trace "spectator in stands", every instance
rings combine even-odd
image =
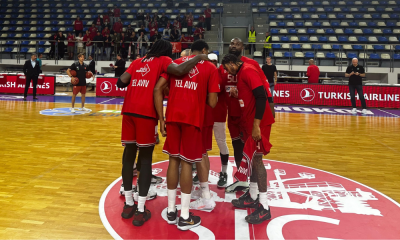
[[[83,30],[83,23],[80,19],[80,17],[76,17],[78,18],[74,21],[74,24],[75,36],[78,36],[80,32],[81,34]]]
[[[159,20],[158,14],[155,14],[152,21],[155,22],[157,22],[158,24]]]
[[[249,51],[250,56],[252,53],[252,48],[253,50],[253,54],[256,50],[256,31],[255,31],[253,26],[252,25],[251,29],[248,34]]]
[[[205,12],[204,10],[205,20],[206,26],[206,30],[209,31],[211,30],[211,14],[212,12],[210,8],[209,9],[209,5],[207,5]]]
[[[118,54],[117,57],[117,61],[116,61],[114,66],[115,72],[115,77],[119,77],[124,73],[126,69],[125,68],[126,63],[124,59],[122,58],[121,54]]]
[[[113,19],[114,23],[120,20],[121,13],[120,10],[116,4],[114,5],[113,14]]]
[[[191,12],[188,16],[187,14],[187,24],[188,34],[191,35],[193,34],[193,24],[194,18]]]
[[[128,37],[132,35],[132,32],[134,32],[134,29],[131,25],[130,23],[126,29],[126,33],[124,34]]]
[[[137,59],[137,56],[135,54],[131,54],[129,60],[130,64],[132,62],[136,59]]]
[[[80,53],[84,54],[85,50],[84,52],[84,49],[82,33],[78,33],[80,34],[75,38],[77,42],[77,54],[81,54]]]
[[[114,24],[113,28],[114,32],[114,34],[120,35],[121,34],[123,29],[123,25],[121,21],[121,19],[117,19],[119,20]]]
[[[88,66],[89,72],[90,70],[93,74],[93,76],[92,81],[94,78],[95,73],[96,75],[95,65],[95,61],[92,54],[91,56],[90,54],[89,59],[90,61]],[[93,83],[88,83],[89,86],[90,84],[92,88],[88,91],[94,91],[94,87],[96,85]]]
[[[96,30],[101,32],[102,31],[103,23],[103,18],[102,20],[101,15],[97,15],[99,16],[95,19],[94,18],[93,24],[95,24],[95,27],[98,29]]]
[[[70,32],[68,33],[67,42],[68,42],[67,47],[68,56],[68,60],[72,60],[73,58],[74,53],[75,49],[75,39],[74,35]]]
[[[194,41],[199,40],[197,39],[201,39],[205,38],[203,36],[205,30],[202,28],[198,26],[196,26],[196,29],[194,33]]]
[[[110,32],[110,31],[108,27],[107,26],[103,29],[102,34],[103,38],[104,37],[108,34],[109,36]]]
[[[141,36],[142,31],[145,35],[147,33],[145,29],[145,26],[143,25],[142,24],[141,29],[138,30],[138,36]]]
[[[155,22],[152,22],[149,29],[150,31],[150,41],[153,42],[156,36],[155,35],[157,34],[158,30]]]
[[[151,18],[149,13],[148,12],[146,16],[145,17],[145,21],[144,19],[145,24],[144,24],[146,27],[150,25],[148,24],[150,24],[152,19]]]
[[[185,34],[182,33],[180,40],[182,48],[182,49],[186,49],[188,48],[188,44],[189,40],[190,39],[186,38]]]
[[[64,55],[65,51],[65,42],[66,38],[65,37],[60,30],[58,34],[58,40],[57,38],[58,44],[58,53],[59,59],[63,60]]]
[[[24,75],[26,76],[26,80],[24,94],[24,101],[26,101],[27,96],[30,85],[31,80],[32,81],[33,89],[33,99],[37,101],[36,94],[36,90],[38,79],[38,77],[41,72],[39,63],[37,60],[37,56],[34,52],[31,56],[31,59],[27,60],[24,65],[23,70]]]
[[[128,41],[129,41],[128,39],[122,31],[121,35],[120,44],[120,52],[123,58],[126,58],[127,54],[127,51],[129,46]]]
[[[138,22],[137,21],[137,26],[141,26],[145,24],[144,20],[145,20],[144,14],[143,12],[139,12],[136,18]]]
[[[140,54],[142,58],[145,54],[146,54],[149,41],[149,40],[145,34],[143,33],[145,32],[141,32],[141,34],[138,39],[138,45],[140,50]]]
[[[162,13],[162,15],[159,22],[160,22],[160,27],[166,28],[164,27],[166,27],[168,22],[169,22],[169,18],[164,14],[166,13]]]
[[[182,29],[181,24],[178,20],[174,20],[174,22],[173,27],[178,29],[181,30]]]
[[[187,26],[188,14],[185,15],[184,14],[181,22],[182,28],[187,28]]]
[[[115,24],[114,19],[114,11],[111,7],[108,11],[108,15],[110,20],[110,25],[113,26],[114,22]]]
[[[83,38],[83,42],[85,43],[86,49],[86,59],[88,59],[89,55],[93,54],[92,53],[92,46],[93,48],[92,38],[90,34],[89,30],[87,30],[85,36]]]
[[[365,72],[364,67],[358,64],[358,59],[353,57],[352,61],[352,65],[348,66],[346,70],[345,77],[349,77],[349,88],[351,100],[352,108],[352,114],[356,114],[357,112],[356,106],[355,91],[357,90],[358,95],[361,102],[362,108],[362,113],[365,114],[367,113],[366,106],[365,98],[364,98],[362,82],[362,78],[365,77]]]
[[[112,42],[114,46],[113,51],[116,53],[114,54],[118,54],[120,52],[121,44],[120,45],[121,35],[119,34],[113,34],[113,38],[112,36],[113,41],[114,42]]]
[[[55,55],[54,57],[55,53],[55,47],[58,37],[57,31],[55,34],[50,37],[49,36],[49,41],[51,44],[51,49],[49,53],[50,60],[51,59],[55,57]]]
[[[263,49],[263,58],[268,57],[266,56],[270,56],[271,44],[271,35],[270,37],[269,32],[266,32],[265,41],[265,43]]]
[[[174,27],[174,31],[173,29],[170,35],[170,40],[173,42],[178,42],[180,39],[179,40],[180,36],[180,31],[176,28],[178,27]]]
[[[319,77],[320,73],[319,69],[315,64],[313,59],[310,59],[309,62],[309,67],[307,69],[308,83],[319,83]]]
[[[95,42],[95,54],[97,55],[97,59],[96,60],[100,61],[102,60],[103,48],[103,43],[104,39],[100,32],[97,32],[97,34],[93,39],[94,44]]]
[[[266,65],[265,63],[262,67],[262,69],[269,83],[271,93],[273,94],[274,90],[274,87],[277,82],[277,69],[275,65],[271,63],[271,57],[269,56],[267,56],[266,61]]]
[[[183,18],[178,14],[175,20],[178,22],[179,22],[180,26],[179,24],[179,29],[183,28],[182,27]]]
[[[112,38],[111,38],[109,33],[106,33],[106,36],[104,38],[104,44],[106,55],[106,61],[109,61],[110,60],[111,52],[111,46]]]
[[[136,43],[138,39],[138,37],[137,37],[135,32],[132,32],[132,33],[129,37],[128,41],[130,42],[130,51],[131,49],[130,53],[127,54],[131,56],[132,56],[132,53],[136,53],[137,46]]]
[[[106,12],[103,16],[103,27],[104,29],[107,25],[110,29],[110,25],[109,27],[110,23],[110,18],[108,14]]]
[[[204,15],[200,15],[198,21],[199,19],[198,25],[199,27],[204,28],[205,26],[205,20]]]
[[[89,29],[90,35],[92,39],[97,35],[98,29],[96,28],[94,22],[91,27]]]
[[[173,28],[173,26],[170,21],[167,21],[167,25],[166,25],[165,29],[169,30],[169,33]]]
[[[41,60],[43,56],[43,54],[41,53],[39,53],[37,59],[37,60],[39,63],[40,70],[42,67],[42,60]],[[43,65],[44,66],[47,64]]]

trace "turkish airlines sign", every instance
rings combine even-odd
[[[340,106],[351,106],[349,87],[346,85],[332,85],[310,84],[291,84],[279,83],[275,85],[274,94],[274,103],[294,104],[315,105]],[[364,96],[368,107],[400,108],[400,87],[372,86],[364,86],[363,88]],[[359,101],[358,94],[356,94],[357,106],[361,106],[361,102]]]
[[[118,78],[113,77],[111,78],[107,78],[97,77],[96,82],[96,96],[118,97],[125,97],[125,94],[127,90],[127,88],[123,88],[121,89],[116,87],[118,79]]]
[[[26,79],[24,75],[6,75],[2,74],[3,77],[0,80],[0,93],[16,93],[23,94],[24,92]],[[54,76],[50,76],[40,75],[38,78],[37,90],[37,94],[40,95],[54,95],[55,93],[55,78]],[[33,93],[33,89],[32,80],[28,91],[28,95]]]

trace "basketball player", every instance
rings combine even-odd
[[[168,41],[160,40],[153,44],[153,46],[144,58],[135,60],[126,71],[118,80],[117,87],[122,88],[127,87],[127,90],[122,110],[123,117],[122,124],[122,134],[121,141],[125,146],[123,157],[122,175],[125,193],[125,198],[126,202],[121,215],[124,218],[131,218],[134,214],[133,225],[140,226],[152,217],[150,211],[146,209],[145,204],[151,182],[152,170],[152,155],[156,141],[157,123],[157,115],[154,107],[153,92],[155,86],[161,74],[166,73],[172,74],[180,76],[189,72],[196,64],[199,60],[208,60],[207,55],[200,55],[180,65],[173,63],[170,57],[172,54],[172,46]],[[138,159],[140,159],[141,168],[140,180],[138,184],[139,195],[138,200],[138,205],[134,204],[132,194],[133,167],[138,147],[139,151]]]
[[[226,99],[228,107],[228,127],[232,140],[232,144],[234,151],[235,162],[238,170],[242,159],[244,143],[241,140],[240,124],[241,108],[238,100],[233,93],[235,92],[237,81],[237,77],[230,74],[226,72],[221,64],[219,69],[222,80],[222,86],[226,89],[227,95]],[[229,53],[237,56],[239,60],[248,63],[252,65],[259,71],[261,79],[263,80],[264,84],[267,89],[268,99],[271,103],[270,106],[274,114],[274,108],[268,82],[259,65],[255,60],[242,56],[241,55],[244,48],[244,44],[240,38],[232,38],[229,48]],[[226,192],[234,192],[241,189],[249,187],[247,180],[246,182],[237,181],[226,188]]]
[[[226,141],[226,129],[227,107],[225,97],[225,91],[221,91],[218,95],[218,101],[216,106],[213,110],[213,114],[214,122],[213,129],[215,138],[220,151],[221,163],[221,171],[219,176],[219,180],[217,184],[217,187],[223,188],[227,186],[227,168],[229,157],[229,150]],[[218,56],[212,52],[208,57],[213,64],[217,67],[218,61]],[[220,85],[222,84],[222,80],[220,77]]]
[[[170,76],[169,83],[169,96],[166,114],[167,130],[165,127],[165,123],[163,115],[163,90],[169,82],[165,79],[161,78],[155,88],[155,102],[160,124],[160,131],[163,136],[167,136],[163,151],[169,155],[169,165],[167,175],[167,187],[168,201],[167,216],[169,224],[177,224],[177,228],[181,230],[188,230],[199,225],[201,221],[200,217],[196,216],[189,212],[192,186],[192,164],[202,161],[203,149],[201,128],[202,129],[204,122],[204,115],[206,104],[213,108],[217,102],[217,94],[220,90],[218,84],[218,71],[216,67],[208,61],[201,61],[187,74],[179,78],[174,76]],[[198,40],[192,44],[191,50],[193,55],[175,60],[176,63],[183,63],[192,59],[197,55],[208,53],[208,44],[202,40]],[[176,199],[176,190],[180,176],[181,198],[181,213],[179,219],[177,217],[177,209],[175,205]],[[201,182],[203,174],[208,176],[208,172],[199,172],[199,177]],[[179,165],[182,164],[182,170],[179,177]]]
[[[76,72],[76,76],[79,80],[79,83],[73,87],[72,105],[71,112],[71,113],[75,113],[74,105],[75,103],[76,95],[81,92],[81,103],[82,109],[83,111],[87,111],[88,109],[84,107],[85,102],[86,86],[86,74],[89,70],[89,66],[83,62],[84,60],[84,55],[82,54],[78,54],[78,59],[79,61],[72,64],[70,68],[67,69],[67,75],[72,78],[72,76],[70,72],[71,70],[75,70]]]
[[[235,175],[238,180],[247,181],[248,176],[250,176],[250,189],[238,199],[231,200],[234,207],[244,208],[252,207],[256,210],[244,219],[251,224],[258,224],[271,218],[270,210],[267,201],[267,179],[265,166],[262,160],[262,156],[268,154],[272,146],[269,141],[271,126],[275,121],[270,108],[266,107],[267,101],[267,93],[268,89],[265,86],[264,81],[260,76],[260,71],[251,64],[243,62],[235,54],[228,54],[222,59],[222,64],[228,73],[237,77],[237,88],[241,111],[240,123],[242,135],[242,140],[245,144],[243,152],[243,159],[239,169]],[[259,191],[259,198],[257,195],[257,186]]]

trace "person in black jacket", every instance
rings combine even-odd
[[[119,77],[124,73],[126,69],[125,68],[125,64],[126,64],[125,60],[122,59],[121,54],[118,54],[117,56],[117,60],[114,66],[115,72],[115,77]]]
[[[57,37],[58,45],[58,53],[59,59],[63,60],[64,55],[65,51],[65,45],[64,41],[66,40],[65,36],[63,35],[61,31],[58,34],[58,39]]]
[[[34,52],[31,56],[31,59],[26,61],[23,68],[23,72],[26,77],[25,89],[24,92],[24,101],[26,101],[27,95],[29,88],[31,80],[32,80],[33,86],[33,99],[37,101],[36,95],[36,91],[38,79],[38,77],[41,72],[40,68],[39,61],[37,61],[37,56]]]
[[[101,61],[102,60],[103,50],[103,42],[104,40],[103,35],[102,37],[99,31],[98,31],[96,36],[93,38],[93,42],[95,42],[95,53],[97,56],[97,60]]]
[[[93,74],[93,80],[96,73],[95,66],[95,61],[92,54],[91,56],[90,54],[89,59],[90,61],[88,67],[88,71],[92,72]],[[89,91],[94,91],[94,87],[95,85],[91,83],[89,83],[93,86],[92,87]]]
[[[51,45],[51,49],[49,53],[49,55],[50,59],[54,58],[55,50],[55,45],[58,38],[57,32],[55,33],[50,38],[49,36],[49,41]]]

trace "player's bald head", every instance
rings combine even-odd
[[[240,56],[240,55],[244,48],[244,46],[243,42],[240,38],[236,37],[232,39],[229,46],[229,53],[232,54],[237,55],[235,56]]]

